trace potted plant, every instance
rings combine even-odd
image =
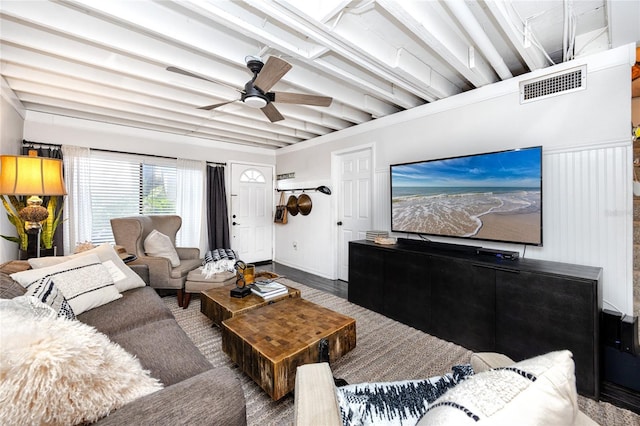
[[[21,252],[26,252],[28,247],[28,235],[25,230],[25,221],[20,217],[19,212],[27,205],[24,201],[13,195],[0,197],[7,213],[8,220],[16,227],[17,236],[12,236],[0,235],[4,239],[17,243]],[[46,206],[49,214],[45,220],[41,222],[42,228],[40,237],[41,255],[54,255],[53,240],[57,227],[62,221],[62,207],[56,212],[57,206],[62,200],[62,196],[50,196]]]

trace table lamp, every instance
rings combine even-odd
[[[4,155],[0,156],[0,195],[28,196],[27,205],[19,211],[18,216],[25,222],[25,231],[31,235],[36,235],[36,257],[40,256],[40,233],[42,229],[41,222],[48,218],[49,212],[42,204],[43,200],[38,196],[66,195],[62,171],[62,161],[58,159],[38,157],[36,150],[31,150],[27,156],[18,156]]]

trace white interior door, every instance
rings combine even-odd
[[[260,166],[238,163],[231,163],[231,246],[244,262],[272,261],[273,229],[272,207],[273,203],[273,169],[269,166]]]
[[[372,198],[372,156],[370,148],[340,155],[338,161],[339,172],[338,217],[338,279],[348,282],[348,243],[353,240],[365,239],[367,230],[371,230],[372,222],[371,208]]]

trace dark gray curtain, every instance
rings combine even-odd
[[[207,172],[207,206],[209,250],[213,250],[219,248],[230,248],[229,228],[225,186],[224,167],[218,166],[209,166]]]
[[[49,158],[62,159],[62,152],[59,145],[44,145],[23,140],[22,149],[22,155],[28,155],[30,150],[36,150],[39,157]],[[60,256],[64,256],[63,241],[63,226],[59,225],[56,229],[54,236],[53,244],[56,249],[56,255]],[[56,215],[63,208],[63,204],[61,203],[57,206]],[[48,197],[43,197],[43,206],[48,202]]]

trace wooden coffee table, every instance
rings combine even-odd
[[[201,297],[201,312],[211,319],[216,326],[221,327],[222,321],[247,312],[287,298],[300,298],[300,290],[294,288],[288,287],[289,293],[269,300],[265,300],[258,296],[252,294],[243,298],[235,298],[230,296],[230,290],[235,287],[235,284],[225,286],[203,291]]]
[[[318,362],[320,356],[319,343],[328,343],[329,360],[333,361],[356,347],[356,323],[354,319],[300,298],[292,298],[250,311],[222,322],[222,350],[275,401],[281,398],[294,389],[296,370],[300,365]]]

